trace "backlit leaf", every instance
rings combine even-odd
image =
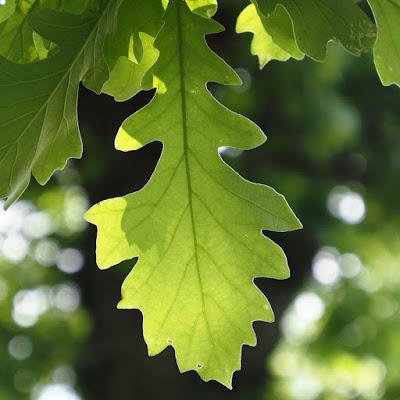
[[[119,101],[123,101],[132,97],[142,89],[142,80],[147,71],[153,66],[157,59],[158,53],[153,44],[155,37],[161,28],[162,18],[164,11],[160,0],[125,0],[121,6],[118,15],[118,23],[117,30],[107,43],[106,48],[107,60],[111,71],[109,79],[105,84],[102,90],[103,92],[112,96]]]
[[[279,7],[285,8],[293,23],[293,28],[296,41],[299,49],[313,59],[321,61],[325,59],[327,43],[333,41],[340,43],[350,52],[355,55],[360,55],[369,50],[364,39],[375,36],[375,27],[368,17],[361,9],[356,2],[347,0],[253,0],[266,17],[273,15]],[[270,21],[271,27],[265,27],[277,44],[272,29],[279,29],[278,21],[275,23]]]
[[[15,11],[11,17],[0,25],[0,56],[6,57],[9,60],[21,63],[28,62],[39,59],[39,53],[34,38],[34,32],[28,21],[29,15],[40,6],[40,2],[36,0],[27,0],[22,2],[18,1]]]
[[[253,34],[253,38],[251,44],[251,54],[256,55],[259,59],[260,68],[263,68],[266,64],[272,60],[287,61],[291,56],[291,55],[274,42],[272,38],[266,30],[264,24],[263,26],[262,17],[258,14],[255,4],[250,4],[241,13],[238,18],[236,28],[236,32],[239,33],[249,32]]]
[[[12,61],[20,63],[25,63],[46,58],[50,49],[56,47],[49,41],[44,39],[33,30],[29,22],[29,16],[41,7],[45,7],[64,12],[87,16],[96,9],[97,0],[17,0],[15,10],[8,20],[0,24],[0,55]]]
[[[145,188],[135,193],[102,202],[88,211],[87,220],[98,226],[97,257],[99,267],[104,269],[138,256],[139,260],[123,284],[120,309],[140,309],[143,314],[144,335],[150,355],[156,355],[170,345],[174,347],[178,366],[181,372],[196,370],[205,381],[214,379],[231,388],[233,372],[240,369],[242,345],[256,345],[256,338],[252,325],[255,320],[272,322],[274,318],[270,304],[254,283],[254,277],[287,278],[289,273],[286,257],[280,247],[262,234],[261,229],[281,232],[300,228],[300,224],[282,196],[269,187],[247,181],[222,161],[217,149],[222,146],[251,149],[265,142],[265,135],[251,121],[230,111],[215,100],[206,87],[207,82],[226,84],[240,84],[239,78],[227,64],[208,48],[203,36],[222,31],[219,24],[190,11],[182,0],[170,1],[165,17],[165,24],[154,44],[161,55],[149,74],[157,90],[152,102],[124,122],[116,138],[116,147],[122,151],[136,150],[156,140],[163,142],[163,152],[155,171]]]

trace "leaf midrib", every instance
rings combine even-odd
[[[191,176],[189,156],[190,152],[189,150],[188,137],[187,114],[185,73],[184,62],[184,55],[183,36],[181,16],[181,9],[182,5],[180,0],[174,0],[178,3],[176,8],[177,10],[178,57],[179,63],[179,69],[181,100],[182,127],[183,137],[183,147],[187,186],[188,192],[188,203],[189,207],[192,231],[194,256],[196,267],[197,276],[200,288],[203,312],[205,322],[208,333],[211,340],[214,346],[214,341],[209,324],[206,312],[204,294],[197,249],[197,234],[193,206],[193,202]]]

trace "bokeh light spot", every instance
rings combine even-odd
[[[65,384],[49,384],[42,389],[38,396],[38,400],[81,400],[81,398],[75,391],[72,386]]]
[[[49,309],[49,304],[46,291],[41,288],[35,288],[37,289],[23,290],[17,292],[13,299],[13,309],[12,316],[15,323],[22,327],[30,327],[36,324],[39,317]]]
[[[15,359],[20,361],[28,358],[31,356],[33,349],[32,343],[29,337],[23,335],[19,335],[12,338],[8,345],[8,351],[11,356]]]
[[[327,204],[328,210],[331,214],[345,223],[351,225],[359,224],[364,220],[366,212],[366,206],[363,197],[358,193],[352,191],[346,187],[335,187],[329,195]]]
[[[306,321],[313,322],[317,321],[323,316],[325,309],[325,305],[321,298],[315,293],[311,292],[304,292],[299,295],[295,300],[294,304],[294,308],[297,315],[302,319]]]
[[[336,252],[332,249],[328,248],[322,248],[316,255],[313,260],[312,265],[312,274],[315,280],[324,285],[332,285],[338,282],[341,276],[341,272],[338,260],[338,256]]]
[[[66,313],[71,313],[75,311],[79,307],[80,303],[80,292],[77,286],[73,284],[61,284],[54,289],[54,299],[53,299],[55,307],[59,310]]]
[[[57,257],[56,262],[58,268],[63,272],[67,274],[73,274],[79,272],[82,268],[84,264],[84,259],[83,255],[79,250],[70,248],[69,249],[65,249],[60,252]]]

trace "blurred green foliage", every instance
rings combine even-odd
[[[400,391],[400,371],[398,367],[398,355],[400,351],[400,324],[399,309],[400,277],[398,273],[400,236],[396,230],[391,232],[390,228],[380,235],[364,232],[350,233],[343,229],[338,229],[329,241],[338,248],[326,248],[318,252],[313,262],[313,277],[297,295],[285,315],[281,324],[283,339],[269,361],[269,365],[274,378],[266,390],[266,399],[297,399],[301,400],[324,399],[398,399]],[[338,249],[345,249],[346,253],[339,253]]]
[[[88,205],[86,195],[79,186],[71,185],[68,181],[75,181],[76,173],[71,167],[58,176],[58,184],[51,185],[45,190],[35,191],[34,187],[30,192],[30,199],[19,201],[6,211],[0,211],[0,400],[30,399],[51,400],[73,400],[79,398],[75,391],[76,375],[74,367],[77,363],[83,345],[91,329],[90,317],[82,306],[80,290],[73,277],[84,265],[83,254],[77,249],[68,246],[78,241],[85,226],[82,216]]]
[[[319,248],[310,264],[309,278],[296,294],[280,323],[282,338],[267,362],[268,373],[263,398],[270,400],[317,400],[374,399],[396,400],[400,399],[400,371],[398,360],[400,352],[400,217],[398,213],[398,181],[400,174],[400,99],[398,88],[381,88],[369,56],[354,60],[333,44],[329,49],[327,62],[323,64],[306,61],[269,64],[263,72],[254,72],[253,62],[244,62],[238,70],[246,85],[232,93],[224,89],[216,89],[225,104],[250,116],[269,130],[269,141],[258,150],[239,156],[229,149],[225,152],[227,161],[241,167],[251,177],[272,185],[284,194],[304,224],[305,236]],[[296,258],[291,261],[292,270],[296,268]]]
[[[372,399],[398,399],[400,394],[400,372],[395,354],[400,354],[400,326],[399,303],[400,277],[398,271],[400,263],[398,199],[396,185],[399,175],[400,147],[398,107],[400,103],[397,92],[380,89],[369,79],[363,64],[356,66],[352,62],[348,69],[348,76],[341,90],[343,96],[353,100],[349,110],[357,108],[355,115],[358,122],[358,135],[341,152],[343,156],[339,158],[344,166],[339,165],[342,175],[333,177],[331,185],[346,185],[358,193],[358,202],[346,200],[346,188],[335,186],[326,197],[327,210],[340,220],[325,221],[318,229],[321,244],[332,246],[337,249],[333,256],[338,265],[338,280],[331,285],[316,285],[313,281],[306,287],[319,295],[326,309],[313,334],[296,344],[285,338],[272,358],[273,372],[279,377],[276,384],[270,388],[268,398],[291,399],[345,399],[349,398]],[[290,373],[283,379],[276,369],[276,359],[282,356],[282,351],[289,352],[295,358],[299,355],[295,380],[301,387],[303,378],[314,380],[314,393],[307,393],[307,384],[293,396]],[[359,273],[346,278],[346,259],[360,264]],[[353,219],[360,211],[360,198],[365,204],[365,218]],[[318,269],[318,263],[313,262],[314,282]],[[337,256],[336,251],[355,255],[351,256]],[[327,273],[335,266],[334,262],[325,267]]]
[[[243,92],[239,89],[236,94],[221,91],[224,102],[234,106],[260,121],[272,114],[268,109],[274,109],[274,118],[261,124],[270,126],[270,140],[254,159],[252,154],[245,155],[242,168],[283,192],[305,225],[306,234],[320,247],[310,265],[310,277],[296,295],[280,323],[283,338],[267,362],[269,372],[265,390],[265,399],[289,400],[400,399],[400,370],[397,363],[400,350],[400,244],[397,182],[400,175],[400,97],[397,89],[383,89],[374,77],[370,59],[353,60],[337,47],[331,47],[327,64],[305,62],[301,65],[294,62],[284,66],[275,64],[264,72],[271,75],[266,84],[257,74],[250,75],[245,68],[240,71],[249,89]],[[240,164],[239,160],[229,158],[229,150],[227,161]],[[297,267],[294,258],[291,269]],[[264,165],[263,173],[257,165]]]

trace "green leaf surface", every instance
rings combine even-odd
[[[238,18],[236,26],[236,33],[242,33],[249,32],[253,34],[253,38],[251,44],[251,54],[258,56],[260,68],[264,68],[265,65],[272,60],[286,61],[292,56],[276,44],[266,30],[264,25],[255,5],[254,4],[250,4],[242,11]]]
[[[382,82],[386,86],[394,84],[400,86],[400,0],[368,0],[375,17],[378,29],[378,33],[376,43],[374,49],[374,55],[376,67]]]
[[[216,380],[231,388],[233,372],[240,369],[242,346],[257,344],[252,324],[257,320],[272,322],[274,318],[270,304],[254,283],[254,277],[287,278],[289,273],[286,257],[280,247],[262,234],[261,229],[281,232],[300,228],[300,224],[282,196],[269,187],[247,181],[222,161],[218,151],[220,146],[248,149],[261,145],[266,138],[257,126],[247,119],[230,111],[215,100],[206,87],[207,81],[222,84],[239,84],[240,80],[233,70],[208,47],[204,39],[205,35],[222,31],[218,23],[191,12],[182,0],[170,1],[165,17],[165,24],[154,44],[161,54],[150,73],[157,91],[151,102],[124,122],[116,138],[116,147],[122,151],[136,150],[155,140],[163,142],[163,153],[148,184],[138,192],[99,203],[88,212],[86,218],[98,227],[97,260],[99,267],[104,269],[138,256],[139,260],[124,282],[119,308],[142,310],[144,334],[150,355],[156,355],[169,346],[174,346],[178,366],[181,372],[196,370],[204,380]]]
[[[115,31],[117,27],[117,17],[119,8],[121,5],[123,0],[108,0],[107,2],[103,2],[103,7],[98,13],[96,18],[92,19],[93,23],[93,27],[82,48],[81,52],[87,61],[85,74],[83,80],[83,84],[89,89],[98,94],[100,94],[105,83],[109,79],[110,71],[105,55],[104,47],[108,39]]]
[[[293,58],[297,60],[302,60],[305,54],[299,49],[294,33],[293,27],[293,23],[290,16],[285,8],[279,4],[266,15],[261,11],[257,0],[253,0],[258,15],[266,32],[270,35],[274,43],[285,51]]]
[[[184,0],[189,7],[191,11],[192,11],[196,13],[205,17],[212,17],[216,12],[218,7],[218,3],[217,0]],[[169,0],[162,0],[162,4],[166,10]]]
[[[205,17],[211,17],[216,13],[218,6],[217,0],[186,0],[186,2],[191,10],[194,12],[199,14]]]
[[[50,8],[64,13],[69,13],[87,17],[94,14],[99,11],[100,5],[102,2],[102,0],[39,0],[42,7]],[[27,1],[23,0],[21,1]]]
[[[7,206],[19,198],[28,185],[32,173],[40,184],[45,184],[55,171],[64,167],[68,159],[81,157],[82,147],[77,120],[77,97],[79,84],[81,80],[95,90],[101,88],[109,73],[100,66],[105,63],[102,49],[109,21],[116,13],[118,1],[110,1],[96,18],[85,20],[73,15],[60,13],[50,10],[42,10],[34,13],[30,18],[30,25],[42,36],[58,44],[61,51],[47,59],[33,64],[17,64],[0,57],[0,168],[2,172],[0,176],[0,197],[8,197]]]
[[[15,0],[6,0],[5,3],[5,4],[0,3],[0,23],[1,23],[6,20],[12,16],[15,10],[16,5]]]
[[[31,13],[35,11],[40,4],[40,2],[36,0],[28,0],[24,1],[18,1],[15,11],[12,16],[0,25],[0,56],[6,57],[8,59],[20,63],[30,62],[39,59],[39,50],[36,43],[35,44],[34,32],[28,21],[28,18]]]
[[[46,58],[50,50],[54,49],[56,46],[48,40],[44,40],[38,33],[33,30],[29,22],[29,16],[41,7],[50,8],[59,11],[87,16],[93,13],[96,8],[97,0],[18,0],[16,3],[15,12],[4,22],[0,26],[0,55],[12,61],[20,63],[26,63]]]
[[[327,43],[333,41],[340,43],[350,52],[355,55],[360,55],[369,49],[364,39],[374,37],[376,32],[375,27],[368,17],[361,9],[356,2],[347,0],[253,0],[267,18],[277,12],[277,8],[282,7],[286,10],[292,21],[295,38],[299,49],[310,57],[316,60],[321,61],[325,60]],[[276,23],[269,21],[270,25],[266,27],[275,42],[281,45],[272,32],[273,29],[279,30],[279,21],[277,18]]]
[[[106,44],[106,51],[107,61],[111,71],[109,79],[103,87],[102,92],[111,95],[118,101],[124,101],[132,97],[142,89],[142,81],[146,73],[153,66],[156,61],[158,56],[158,52],[154,47],[154,40],[162,25],[162,18],[164,11],[160,0],[125,0],[119,9],[117,29],[115,33]]]

